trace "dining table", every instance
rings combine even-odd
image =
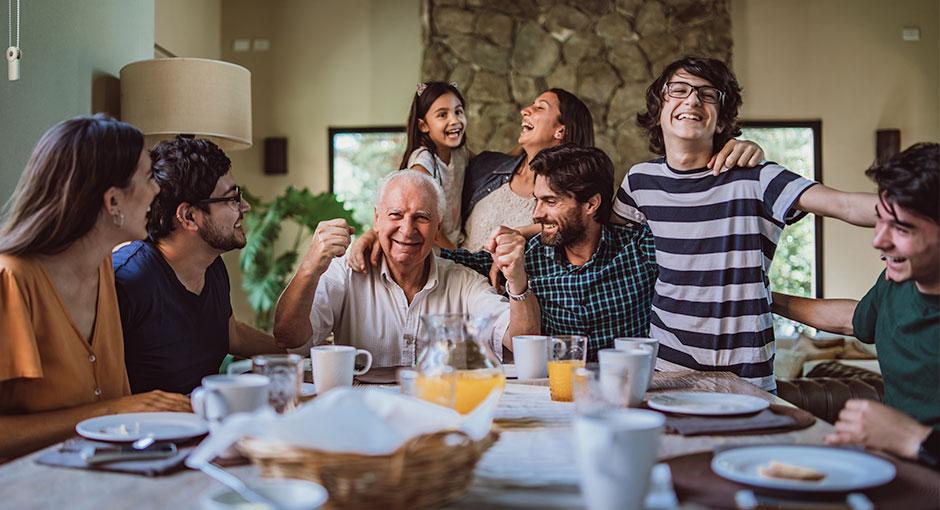
[[[483,456],[475,468],[474,480],[466,496],[451,504],[448,509],[506,508],[575,509],[584,507],[578,484],[578,471],[572,425],[576,415],[575,404],[551,401],[547,382],[508,380],[496,412],[494,426],[499,432],[499,439]],[[36,462],[37,457],[59,445],[53,446],[0,465],[0,507],[22,509],[178,509],[199,508],[199,498],[209,491],[217,491],[222,486],[199,471],[185,470],[170,475],[153,477],[46,466]],[[662,434],[658,455],[661,460],[692,453],[713,451],[733,445],[772,444],[798,444],[821,445],[832,426],[820,419],[807,428],[772,434],[707,435],[689,436]],[[700,391],[752,395],[778,405],[791,405],[728,372],[656,372],[646,397],[667,391]],[[245,481],[259,477],[257,468],[249,464],[227,468]]]

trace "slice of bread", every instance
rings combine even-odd
[[[817,482],[826,478],[826,474],[813,468],[775,461],[770,461],[767,465],[759,466],[757,471],[759,475],[766,478],[792,480]]]

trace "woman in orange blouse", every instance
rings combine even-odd
[[[18,455],[49,445],[73,434],[76,423],[87,418],[106,414],[151,411],[190,411],[188,397],[157,391],[131,396],[124,363],[123,338],[111,264],[111,250],[119,243],[146,237],[146,211],[160,187],[151,179],[151,165],[142,134],[131,125],[99,115],[66,120],[50,128],[39,141],[18,184],[0,230],[0,458]]]

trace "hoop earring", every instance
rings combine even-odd
[[[111,211],[112,220],[115,225],[119,228],[123,227],[125,218],[123,212],[119,210]]]

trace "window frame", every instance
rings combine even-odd
[[[328,188],[330,193],[335,193],[334,186],[334,165],[335,159],[334,140],[334,136],[338,134],[357,134],[380,133],[405,133],[406,129],[404,125],[375,125],[373,126],[351,127],[338,127],[332,126],[328,127],[328,152],[329,186]]]
[[[818,120],[743,120],[738,123],[743,128],[809,128],[812,132],[814,155],[814,171],[813,180],[823,183],[822,144],[822,121]],[[824,261],[823,254],[823,220],[817,213],[814,217],[815,268],[814,281],[814,297],[819,298],[824,297],[823,280],[823,265]]]

